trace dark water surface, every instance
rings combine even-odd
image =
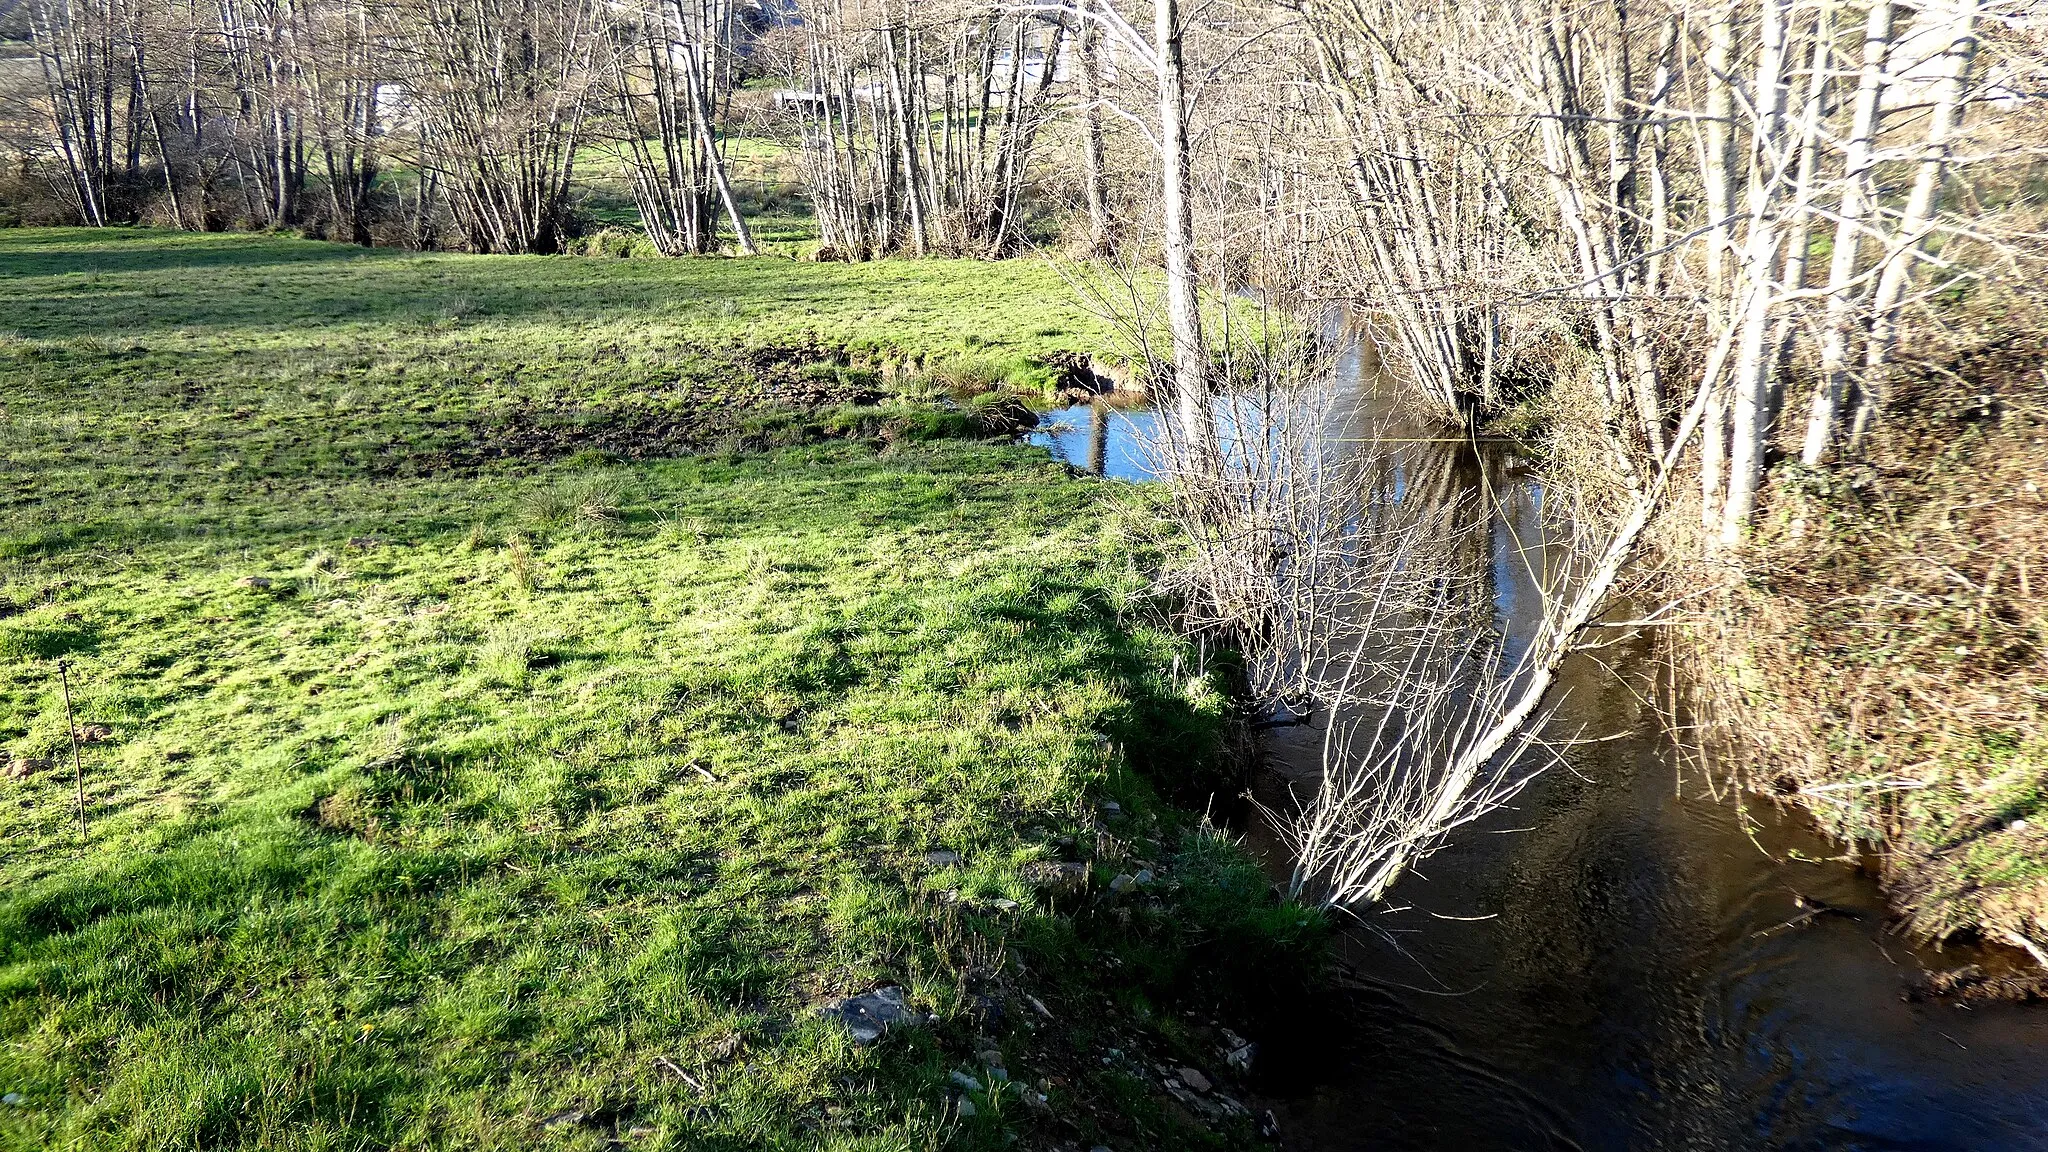
[[[1460,834],[1394,890],[1395,909],[1371,912],[1342,939],[1343,987],[1335,1012],[1264,1040],[1262,1088],[1274,1100],[1286,1147],[1307,1149],[2048,1149],[2048,1007],[1907,1000],[1914,973],[1980,959],[1976,955],[1919,953],[1890,931],[1877,883],[1798,819],[1752,800],[1746,822],[1731,795],[1714,795],[1653,704],[1663,670],[1648,640],[1613,634],[1616,646],[1575,657],[1563,674],[1555,734],[1586,739],[1510,810]],[[1506,446],[1446,444],[1394,415],[1357,357],[1345,366],[1365,397],[1350,431],[1390,466],[1396,493],[1488,486],[1499,500],[1487,552],[1499,624],[1511,634],[1528,632],[1542,563],[1541,489]],[[1137,436],[1148,414],[1083,408],[1051,414],[1035,439],[1078,468],[1143,480]],[[1278,734],[1260,790],[1270,802],[1315,780],[1320,733],[1296,728]],[[1799,896],[1839,910],[1799,922]],[[1284,875],[1278,847],[1254,833],[1252,841]]]

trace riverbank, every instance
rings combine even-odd
[[[1872,852],[1905,931],[1924,941],[1979,938],[2021,949],[2048,965],[2048,754],[2048,395],[2042,368],[2048,345],[2038,324],[2007,319],[1948,334],[1936,359],[1908,367],[1894,406],[1913,415],[1880,423],[1863,457],[1815,470],[1786,465],[1774,471],[1767,507],[1743,560],[1747,575],[1709,615],[1717,625],[1703,635],[1709,665],[1724,671],[1705,680],[1737,759],[1757,787],[1809,812],[1834,837]],[[1990,995],[2036,995],[2048,990],[2044,974],[1978,971],[1939,978],[1951,990]]]
[[[44,231],[0,233],[7,486],[0,493],[0,742],[7,764],[0,858],[0,1136],[9,1146],[918,1148],[1246,1146],[1259,1121],[1236,1103],[1229,1014],[1314,962],[1319,923],[1279,904],[1245,855],[1194,817],[1220,769],[1224,693],[1144,606],[1148,555],[1125,519],[1143,510],[921,398],[939,365],[1045,365],[1104,336],[1047,292],[1044,266],[423,257],[267,238]],[[905,1016],[874,1044],[819,1011],[880,989]],[[62,677],[76,709],[88,827],[80,845]]]

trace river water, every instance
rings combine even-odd
[[[1909,999],[1916,973],[1983,959],[1972,953],[1919,951],[1890,930],[1876,880],[1794,815],[1751,800],[1747,818],[1683,756],[1656,698],[1663,669],[1649,640],[1611,632],[1614,647],[1573,657],[1560,679],[1555,733],[1582,741],[1511,809],[1466,830],[1396,887],[1392,909],[1369,912],[1342,934],[1335,1006],[1263,1037],[1260,1083],[1291,1149],[2048,1149],[2048,1007]],[[1511,636],[1528,633],[1540,560],[1542,488],[1508,445],[1448,443],[1399,419],[1357,355],[1344,368],[1360,385],[1360,450],[1382,454],[1396,477],[1451,475],[1499,496],[1489,544],[1497,624]],[[1082,407],[1048,414],[1033,439],[1079,469],[1142,481],[1147,413]],[[1314,784],[1321,738],[1313,728],[1277,732],[1258,789],[1270,803]],[[1252,827],[1247,838],[1284,875],[1280,848]],[[1832,910],[1801,919],[1801,898]]]

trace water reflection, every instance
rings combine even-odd
[[[1157,428],[1157,414],[1146,408],[1112,407],[1102,401],[1041,412],[1039,426],[1027,436],[1028,443],[1048,449],[1055,459],[1088,473],[1126,481],[1148,481],[1154,479],[1144,444]]]
[[[1921,965],[1954,966],[1964,957],[1919,954],[1890,932],[1879,887],[1797,819],[1766,807],[1747,828],[1733,803],[1687,775],[1654,700],[1664,670],[1646,640],[1608,633],[1615,646],[1573,657],[1561,676],[1553,736],[1592,736],[1510,810],[1462,834],[1397,889],[1399,910],[1380,912],[1343,941],[1346,992],[1341,1012],[1266,1035],[1260,1088],[1276,1101],[1288,1147],[1319,1149],[2048,1149],[2048,1011],[2022,1006],[1909,1002],[1902,993]],[[1566,580],[1542,488],[1511,445],[1467,442],[1404,422],[1361,357],[1344,368],[1358,398],[1336,430],[1370,456],[1366,483],[1378,501],[1465,502],[1470,553],[1497,627],[1514,646],[1526,642],[1546,589]],[[1034,440],[1077,467],[1125,480],[1147,479],[1140,440],[1151,415],[1081,407],[1050,414]],[[1313,787],[1319,729],[1277,732],[1265,797],[1285,804],[1287,785]],[[1789,928],[1796,893],[1846,911]]]

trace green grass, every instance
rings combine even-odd
[[[924,388],[955,377],[1043,386],[1039,357],[1109,339],[1097,320],[1071,303],[1058,276],[1042,263],[902,262],[814,266],[775,259],[673,261],[423,255],[267,237],[56,230],[0,232],[0,371],[35,391],[36,403],[10,407],[12,468],[0,484],[0,509],[34,507],[65,497],[67,516],[20,523],[0,540],[0,554],[177,531],[147,486],[160,480],[182,486],[177,519],[211,517],[217,481],[260,481],[311,466],[337,473],[415,474],[452,464],[596,448],[634,456],[666,448],[765,443],[797,436],[771,409],[814,408],[857,393]]]
[[[237,356],[284,350],[298,354],[385,350],[412,355],[458,355],[485,345],[503,362],[624,352],[633,363],[657,368],[678,347],[827,347],[875,357],[1032,356],[1110,348],[1115,337],[1106,322],[1078,307],[1056,269],[1039,261],[893,261],[816,266],[778,259],[711,261],[601,261],[413,253],[244,235],[50,229],[0,232],[0,254],[9,274],[0,284],[1,326],[23,336],[166,342],[165,351],[187,352],[211,339],[233,340]]]
[[[1248,1139],[1244,1124],[1213,1134],[1136,1093],[1097,1053],[1174,1045],[1163,1004],[1262,984],[1305,955],[1316,925],[1271,898],[1244,857],[1160,803],[1158,788],[1200,790],[1214,764],[1224,701],[1213,678],[1186,676],[1182,642],[1146,623],[1142,549],[1098,488],[1024,448],[841,438],[639,459],[593,451],[463,452],[507,412],[553,406],[591,443],[650,393],[726,389],[716,406],[773,431],[800,417],[758,413],[759,387],[705,374],[748,345],[854,344],[928,357],[960,351],[960,314],[982,308],[1019,334],[1077,321],[1043,295],[1039,268],[408,257],[266,238],[0,232],[5,476],[0,502],[0,748],[29,769],[0,808],[0,1068],[0,1143],[17,1148],[998,1148],[1023,1135],[1180,1149]],[[863,1050],[814,1015],[815,1003],[895,981],[936,1024]],[[993,1038],[1015,1078],[1050,1085],[1050,1113],[999,1092],[966,1122],[950,1115],[945,1079]],[[1149,864],[1170,882],[1151,896],[1053,895],[1033,870],[1057,859],[1088,861],[1098,880]],[[57,660],[67,660],[84,748],[90,843],[78,844]],[[1099,828],[1096,806],[1112,796],[1134,815]],[[1025,357],[1050,338],[1020,334],[1006,351]]]

